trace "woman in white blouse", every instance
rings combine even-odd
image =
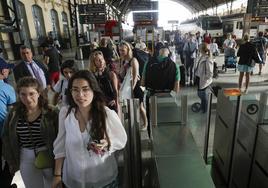
[[[62,182],[69,188],[89,188],[117,187],[117,176],[118,174],[116,161],[113,153],[117,150],[123,149],[127,140],[127,136],[119,118],[115,112],[104,105],[103,95],[93,74],[86,70],[76,72],[69,81],[67,97],[69,104],[70,105],[62,108],[59,115],[59,130],[58,135],[54,143],[55,165],[53,188],[60,186],[62,186]]]

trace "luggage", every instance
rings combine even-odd
[[[186,66],[182,65],[178,68],[180,69],[180,74],[181,78],[180,82],[180,86],[185,86],[186,84],[186,76],[185,71],[186,73],[185,68],[185,67]]]
[[[218,67],[216,62],[213,62],[213,78],[218,78],[218,74],[219,70],[218,72]]]

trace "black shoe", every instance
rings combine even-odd
[[[15,184],[13,184],[9,187],[12,188],[17,188],[17,185]]]

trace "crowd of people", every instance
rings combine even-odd
[[[59,49],[46,43],[42,44],[44,61],[40,62],[34,59],[31,48],[22,45],[20,49],[21,61],[15,67],[0,57],[0,95],[1,99],[0,126],[1,140],[0,147],[1,155],[5,161],[1,160],[2,169],[0,174],[0,178],[10,176],[0,181],[0,187],[9,187],[13,176],[16,171],[20,170],[26,188],[37,187],[51,188],[63,187],[118,187],[118,172],[114,152],[123,149],[127,141],[127,136],[120,119],[121,114],[120,103],[123,99],[139,98],[140,106],[141,130],[148,130],[149,118],[149,97],[159,93],[169,93],[173,96],[179,93],[181,85],[197,86],[197,94],[201,101],[201,113],[207,113],[208,94],[211,90],[215,65],[213,57],[218,56],[220,52],[216,39],[211,37],[209,32],[201,36],[199,32],[195,34],[190,33],[182,34],[178,31],[173,39],[177,55],[181,58],[181,68],[172,58],[172,54],[168,45],[161,41],[157,41],[155,47],[149,50],[144,42],[139,38],[134,45],[122,40],[117,46],[112,43],[106,38],[102,38],[99,45],[96,40],[90,54],[89,65],[85,70],[78,70],[76,63],[72,58],[62,62]],[[244,75],[246,77],[245,94],[248,90],[250,74],[253,70],[255,63],[259,63],[259,75],[261,75],[266,56],[267,40],[261,31],[256,39],[250,42],[247,34],[243,37],[244,41],[239,47],[233,37],[229,34],[223,43],[224,55],[229,56],[238,49],[237,56],[239,56],[238,69],[240,71],[238,88],[242,91]],[[9,69],[13,69],[16,85],[15,89],[5,81],[9,74]],[[49,103],[48,91],[54,91],[54,96]]]

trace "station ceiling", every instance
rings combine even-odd
[[[193,13],[195,13],[201,11],[218,6],[219,5],[229,2],[233,1],[235,0],[171,0],[178,3],[184,6],[188,9]],[[130,2],[132,3],[135,2],[139,3],[141,1],[149,1],[147,0],[129,0],[131,1],[126,0],[109,0],[110,4],[112,5],[121,11],[125,8],[125,12],[128,8],[128,6]]]

